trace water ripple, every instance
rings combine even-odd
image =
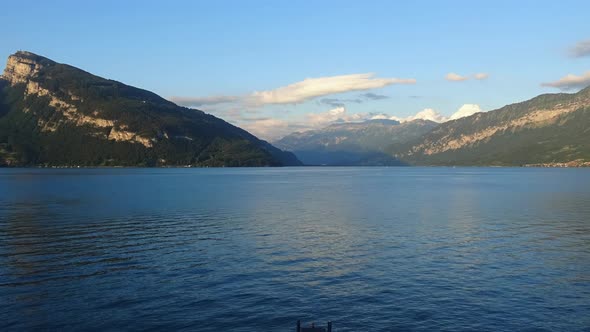
[[[337,331],[515,331],[582,331],[590,329],[590,173],[586,170],[558,170],[407,168],[286,168],[282,169],[188,170],[0,170],[0,298],[4,299],[0,320],[1,331],[44,330],[158,330],[215,331],[292,330],[297,319],[320,322],[333,319]]]

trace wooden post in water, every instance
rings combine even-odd
[[[300,332],[301,328],[301,323],[299,319],[297,322],[297,327],[296,332]]]
[[[328,321],[327,332],[332,332],[332,322],[330,321]]]

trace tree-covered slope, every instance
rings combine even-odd
[[[0,81],[0,165],[66,165],[97,166],[101,165],[144,166],[186,165],[201,166],[264,166],[301,165],[293,154],[278,149],[243,130],[204,112],[177,106],[153,93],[115,81],[101,78],[74,67],[56,62],[28,52],[18,52],[10,57]]]
[[[577,160],[590,161],[590,87],[573,94],[548,94],[539,96],[527,101],[506,106],[500,109],[444,123],[418,139],[402,144],[393,145],[388,149],[392,155],[411,164],[428,165],[517,165],[567,162]]]

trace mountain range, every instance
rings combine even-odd
[[[551,164],[578,161],[579,164],[590,162],[590,86],[574,94],[561,93],[541,95],[524,102],[512,104],[493,111],[476,113],[470,116],[442,123],[429,132],[414,140],[390,146],[387,153],[410,164],[421,165],[481,165],[518,166],[532,164]]]
[[[400,123],[392,120],[371,120],[363,123],[330,125],[326,128],[288,135],[274,143],[279,147],[292,150],[305,164],[345,165],[495,165],[500,166],[545,165],[569,163],[574,165],[587,164],[590,160],[590,86],[576,93],[543,94],[525,102],[512,104],[493,111],[479,113],[438,124],[432,121],[418,120]]]
[[[572,94],[562,93],[541,95],[524,102],[512,104],[493,111],[481,112],[441,123],[422,120],[403,122],[388,120],[371,120],[360,123],[333,124],[322,129],[293,133],[275,142],[276,146],[293,151],[304,164],[319,165],[432,165],[515,166],[534,165],[541,166],[590,165],[590,86],[578,92]]]
[[[363,122],[338,122],[319,129],[293,133],[271,144],[223,120],[198,110],[181,107],[151,92],[99,77],[69,65],[59,63],[29,52],[19,51],[9,57],[4,72],[0,77],[0,166],[197,166],[202,167],[243,166],[354,165],[487,165],[508,166],[537,165],[590,165],[590,86],[576,93],[545,94],[523,102],[441,123],[425,120],[417,120],[401,122],[392,120],[371,120]]]
[[[393,166],[406,165],[407,163],[390,154],[388,150],[391,146],[407,142],[418,138],[438,125],[436,122],[420,119],[402,123],[394,120],[376,119],[361,122],[336,123],[321,129],[293,133],[272,143],[280,148],[291,151],[306,165],[330,165],[334,166],[353,165],[370,165]]]
[[[151,92],[99,77],[65,64],[61,64],[30,52],[19,51],[9,57],[3,74],[0,78],[0,165],[21,166],[45,165],[78,166],[270,166],[302,165],[292,153],[283,151],[239,128],[204,112],[179,106]]]

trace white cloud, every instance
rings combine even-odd
[[[458,111],[453,114],[448,120],[455,120],[464,117],[470,116],[474,114],[482,111],[479,105],[475,104],[464,104],[464,105],[460,107]]]
[[[574,47],[573,46],[570,50],[570,55],[577,58],[580,57],[590,56],[590,40],[579,41]]]
[[[573,74],[569,74],[556,81],[552,82],[544,83],[540,84],[543,86],[557,88],[564,91],[584,88],[590,85],[590,71],[588,71],[579,76]]]
[[[462,76],[458,74],[451,72],[446,75],[445,79],[449,81],[459,82],[460,81],[464,81],[470,79],[466,76]]]
[[[382,114],[374,116],[373,119],[387,119],[394,120],[398,121],[402,123],[420,119],[423,120],[427,120],[439,123],[445,122],[449,119],[437,111],[431,108],[425,108],[425,109],[413,115],[403,118]]]
[[[446,117],[443,116],[443,115],[431,108],[427,108],[412,116],[405,118],[403,122],[415,120],[420,119],[424,120],[428,120],[436,122],[442,122],[446,121]]]
[[[286,86],[271,90],[261,91],[257,91],[245,96],[225,96],[193,97],[181,97],[175,96],[170,98],[170,100],[180,105],[191,107],[195,107],[225,103],[237,103],[249,106],[261,106],[269,104],[297,104],[313,98],[352,91],[361,91],[385,87],[385,86],[401,84],[415,84],[416,80],[412,78],[376,78],[374,73],[366,73],[362,74],[357,74],[310,78]],[[361,95],[367,99],[372,100],[383,99],[388,97],[371,93]]]
[[[372,115],[370,118],[370,120],[383,120],[388,119],[393,120],[391,116],[384,114],[375,114],[377,115]]]
[[[342,119],[346,116],[346,109],[343,107],[338,107],[322,113],[308,113],[306,116],[308,123],[312,126],[319,126]]]
[[[334,123],[349,122],[360,122],[368,120],[372,118],[373,114],[365,113],[358,113],[348,114],[346,107],[337,107],[327,111],[318,113],[307,113],[302,119],[290,121],[270,118],[252,119],[242,117],[234,118],[234,123],[250,132],[258,137],[272,141],[285,136],[295,131],[303,131],[322,128]]]
[[[375,115],[371,113],[358,113],[348,114],[345,107],[338,107],[321,113],[310,113],[306,114],[306,125],[316,128],[321,127],[337,122],[355,122],[364,121],[375,118]]]
[[[267,104],[292,104],[299,103],[312,98],[345,92],[374,89],[394,84],[412,84],[416,83],[416,79],[384,78],[375,78],[373,73],[367,73],[365,74],[357,74],[315,78],[308,78],[302,81],[272,90],[254,92],[249,98],[251,103],[260,105]]]
[[[477,80],[484,80],[488,78],[489,76],[489,74],[485,73],[477,73],[473,75],[473,78]]]
[[[289,133],[293,131],[288,121],[277,119],[269,118],[267,119],[262,119],[240,123],[239,124],[240,127],[246,130],[259,138],[264,139],[271,140],[277,138],[282,137]]]
[[[383,114],[377,115],[372,118],[379,119],[389,119],[398,121],[403,122],[407,122],[419,119],[432,121],[440,123],[465,117],[472,115],[479,112],[483,112],[479,105],[475,104],[465,104],[459,108],[459,110],[449,117],[443,115],[437,111],[431,108],[427,108],[415,114],[415,115],[402,118],[395,116],[390,116]]]
[[[448,73],[445,77],[446,80],[456,82],[466,81],[471,79],[480,80],[484,80],[488,78],[490,74],[484,73],[477,73],[470,76],[464,76],[451,72],[452,73]]]

